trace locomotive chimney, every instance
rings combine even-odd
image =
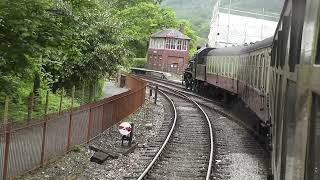
[[[183,35],[185,32],[185,28],[183,23],[181,23],[180,26],[179,30]]]

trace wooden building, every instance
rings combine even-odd
[[[179,31],[175,29],[164,29],[154,34],[150,37],[150,41],[148,51],[147,58],[147,68],[149,69],[178,74],[182,74],[188,62],[190,38],[184,34],[184,28],[182,24]]]

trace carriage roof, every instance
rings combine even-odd
[[[234,47],[219,48],[211,50],[208,54],[208,56],[225,56],[236,55],[240,55],[246,53],[248,53],[271,46],[273,41],[273,37],[269,37],[269,38],[257,42],[253,44],[245,45],[234,46]]]

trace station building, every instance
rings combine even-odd
[[[189,51],[189,45],[191,40],[188,36],[184,35],[184,27],[182,24],[179,31],[175,29],[164,29],[152,35],[150,39],[147,57],[147,63],[146,68],[154,70],[172,73],[177,74],[182,74],[188,63]]]

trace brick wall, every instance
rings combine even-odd
[[[148,49],[147,62],[147,66],[146,68],[150,69],[155,70],[173,73],[180,74],[182,74],[188,63],[188,51],[169,50],[165,49]]]

